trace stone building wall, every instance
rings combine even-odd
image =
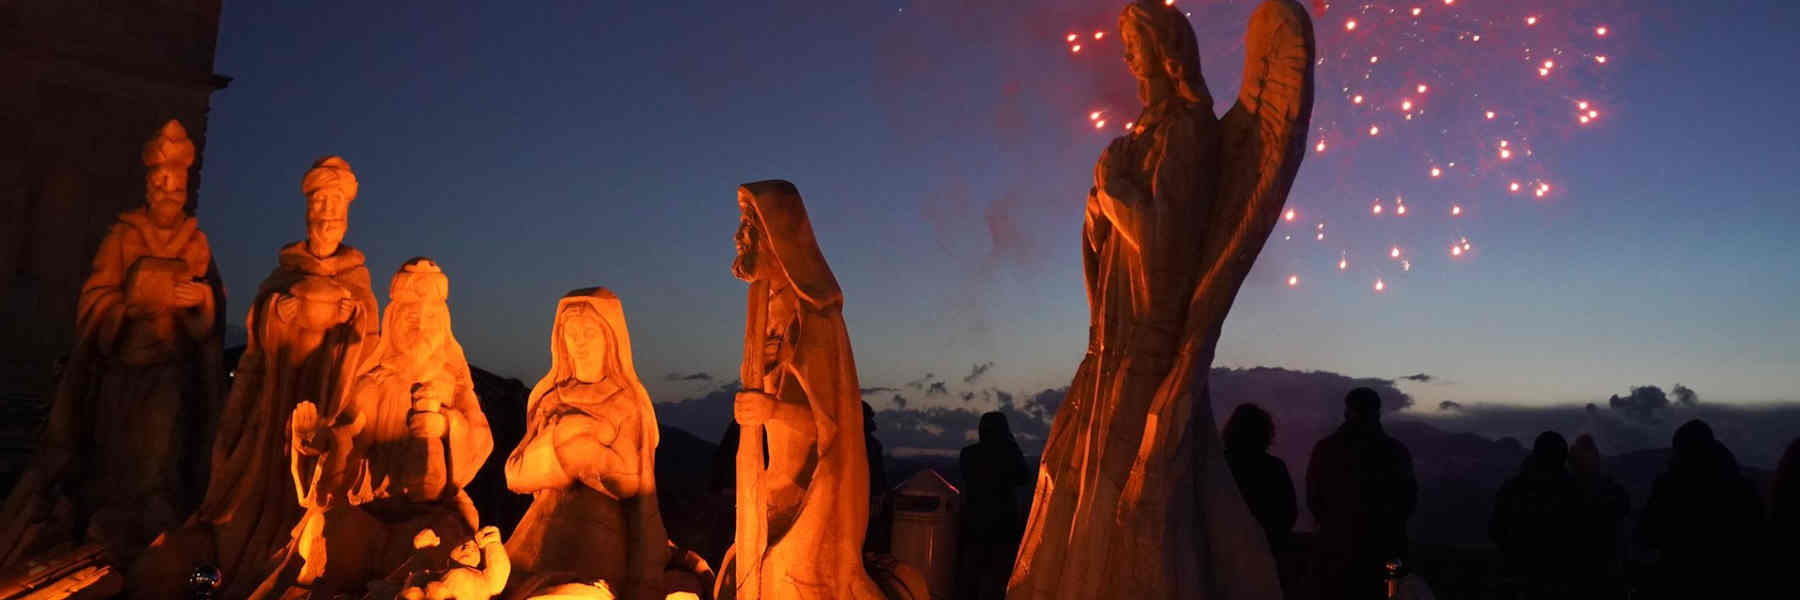
[[[210,95],[230,80],[213,72],[221,0],[0,0],[0,163],[0,294],[0,422],[0,429],[19,428],[17,418],[39,412],[52,380],[53,365],[72,345],[77,295],[94,251],[117,213],[143,203],[145,169],[140,162],[140,148],[169,117],[181,120],[203,155]],[[0,431],[0,462],[20,443],[19,432]],[[198,162],[188,189],[201,187]],[[190,198],[190,211],[199,207],[198,198]],[[9,465],[0,464],[0,479]]]

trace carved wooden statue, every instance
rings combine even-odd
[[[351,378],[369,358],[377,340],[380,315],[363,254],[344,242],[349,208],[359,192],[357,179],[344,159],[330,155],[316,162],[303,176],[301,188],[306,200],[307,238],[282,247],[277,265],[259,286],[246,319],[249,342],[237,366],[211,454],[211,474],[203,503],[183,528],[169,532],[131,571],[131,588],[153,596],[175,596],[183,591],[187,575],[195,563],[217,564],[223,576],[225,597],[244,597],[274,566],[272,558],[287,542],[303,510],[294,500],[288,457],[289,439],[288,419],[299,402],[336,406]]]
[[[571,291],[559,301],[551,335],[551,368],[529,395],[526,435],[505,463],[509,489],[533,496],[533,503],[507,542],[507,552],[519,570],[533,574],[532,580],[517,582],[534,593],[601,596],[589,583],[600,579],[624,600],[661,600],[665,593],[661,578],[671,551],[657,502],[654,463],[659,431],[649,395],[636,374],[621,301],[605,287]]]
[[[431,528],[448,544],[443,553],[474,536],[479,522],[473,503],[463,490],[492,449],[492,438],[473,387],[464,353],[452,335],[447,304],[448,281],[441,269],[427,257],[409,260],[394,276],[381,339],[370,367],[354,380],[339,402],[300,402],[292,412],[290,456],[294,490],[306,511],[281,555],[278,567],[251,597],[270,598],[309,593],[318,598],[341,592],[360,592],[365,584],[390,574],[415,553],[410,540],[420,529]]]
[[[773,180],[746,184],[737,190],[741,214],[734,274],[750,283],[742,389],[735,399],[734,414],[742,428],[737,465],[738,523],[736,542],[728,555],[717,586],[716,596],[768,600],[810,599],[873,600],[884,596],[865,571],[861,551],[868,514],[868,469],[857,377],[842,311],[842,293],[818,246],[800,195],[791,183]]]
[[[1137,81],[1144,110],[1130,133],[1113,141],[1098,161],[1087,204],[1082,246],[1091,313],[1090,346],[1055,420],[1043,455],[1030,522],[1008,589],[1009,599],[1166,598],[1281,598],[1281,591],[1267,543],[1240,497],[1222,456],[1207,394],[1207,377],[1222,324],[1232,300],[1276,222],[1303,155],[1311,108],[1314,47],[1310,20],[1295,0],[1266,0],[1248,25],[1244,79],[1236,105],[1221,118],[1213,118],[1192,28],[1179,10],[1157,0],[1140,0],[1126,6],[1119,20],[1126,61]]]
[[[215,271],[207,238],[187,211],[189,170],[196,150],[180,123],[171,119],[144,148],[142,158],[147,169],[145,206],[119,214],[100,244],[80,296],[75,345],[51,401],[51,410],[39,451],[0,511],[0,568],[80,543],[100,543],[116,560],[129,561],[163,530],[176,525],[197,503],[206,475],[206,448],[219,406],[222,382],[218,312],[223,306],[223,292]]]

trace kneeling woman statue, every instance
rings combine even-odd
[[[549,594],[597,598],[597,588],[610,588],[622,600],[647,600],[664,598],[663,570],[670,560],[670,545],[658,507],[654,477],[654,460],[659,432],[651,401],[636,372],[620,299],[604,287],[572,291],[559,301],[551,335],[552,369],[533,387],[527,407],[527,433],[506,463],[505,475],[511,491],[533,494],[533,503],[505,546],[516,569],[532,575],[514,578],[512,594]]]

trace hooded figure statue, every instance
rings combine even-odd
[[[533,495],[532,504],[507,542],[507,552],[516,569],[533,576],[514,580],[534,593],[552,593],[557,585],[602,580],[623,600],[651,600],[663,598],[661,575],[669,557],[669,542],[658,507],[653,467],[660,433],[650,398],[635,370],[629,335],[620,299],[606,288],[587,288],[569,292],[558,303],[550,342],[552,369],[532,389],[527,407],[527,431],[506,462],[507,483],[512,492]]]
[[[851,600],[883,598],[882,593],[864,569],[861,550],[867,524],[869,475],[856,370],[842,314],[842,293],[817,244],[800,195],[790,182],[773,180],[742,185],[737,192],[741,214],[735,275],[751,282],[742,381],[733,411],[742,428],[737,469],[738,535],[718,582],[716,596],[757,599],[829,598]],[[760,459],[767,438],[766,469]]]

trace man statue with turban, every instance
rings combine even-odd
[[[205,562],[220,567],[226,597],[243,597],[274,567],[272,556],[285,545],[302,512],[294,497],[288,461],[288,418],[300,402],[336,405],[350,379],[369,358],[378,338],[378,309],[363,253],[344,243],[348,211],[358,192],[358,180],[344,159],[332,155],[316,161],[303,177],[302,191],[306,200],[307,238],[282,247],[277,266],[260,285],[245,321],[249,336],[246,348],[237,365],[211,456],[211,478],[205,489],[205,500],[183,528],[168,532],[131,570],[131,587],[160,597],[180,594],[192,565]]]
[[[207,238],[187,211],[189,170],[196,150],[180,123],[171,119],[144,148],[142,158],[147,169],[145,206],[121,213],[101,242],[80,295],[75,346],[53,397],[49,420],[37,455],[0,512],[0,566],[11,566],[76,543],[100,543],[116,560],[128,560],[194,507],[206,475],[206,443],[217,409],[220,390],[220,330],[216,312],[223,304],[223,291],[213,267]]]
[[[387,577],[416,555],[413,538],[422,529],[432,529],[443,542],[427,563],[447,562],[449,550],[474,537],[479,523],[474,505],[463,490],[493,449],[489,425],[475,394],[464,352],[452,334],[447,298],[448,279],[433,259],[411,258],[391,279],[389,303],[373,360],[338,399],[299,402],[292,411],[289,454],[294,490],[305,512],[280,556],[277,568],[250,597],[254,598],[331,597],[335,593],[359,593],[368,582]]]

